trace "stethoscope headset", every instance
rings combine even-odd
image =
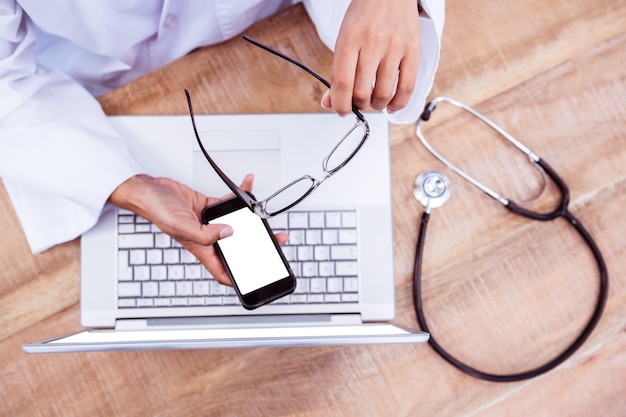
[[[427,104],[416,125],[416,135],[429,152],[448,168],[501,204],[512,213],[537,221],[547,221],[563,218],[578,232],[594,256],[599,272],[600,286],[595,307],[591,317],[576,339],[557,356],[542,365],[526,371],[510,374],[495,374],[481,371],[462,362],[447,351],[431,336],[428,343],[445,360],[463,372],[477,378],[495,382],[511,382],[525,380],[542,374],[554,368],[569,358],[584,343],[598,323],[605,307],[608,294],[608,277],[606,265],[599,249],[593,238],[576,217],[569,211],[568,206],[570,197],[568,187],[555,171],[542,159],[492,121],[474,109],[456,100],[446,97],[438,97]],[[551,179],[561,192],[561,200],[552,211],[541,213],[528,210],[511,200],[502,196],[476,180],[453,164],[436,151],[423,136],[420,127],[421,123],[429,121],[431,114],[440,103],[448,103],[470,113],[493,129],[529,158],[530,162]],[[431,209],[442,206],[450,197],[450,183],[445,175],[437,171],[427,171],[417,176],[414,185],[414,196],[425,208],[421,218],[416,248],[414,272],[414,302],[417,319],[422,330],[430,333],[423,309],[421,289],[421,271],[426,232]]]

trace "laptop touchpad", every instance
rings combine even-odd
[[[282,186],[281,175],[280,136],[279,131],[272,130],[231,130],[227,131],[199,131],[200,136],[203,140],[203,145],[211,157],[233,182],[239,185],[247,173],[251,173],[255,175],[253,191],[258,198],[262,198],[277,190]],[[215,172],[206,159],[197,145],[193,157],[193,188],[209,196],[220,197],[231,192]]]

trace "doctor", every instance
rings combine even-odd
[[[105,204],[110,203],[132,211],[149,220],[177,240],[200,260],[221,283],[229,283],[211,244],[233,233],[229,226],[202,225],[199,220],[200,209],[215,201],[167,178],[154,178],[144,174],[142,168],[130,155],[123,141],[110,126],[95,97],[179,58],[196,48],[220,42],[240,34],[251,24],[281,10],[298,0],[192,0],[186,1],[123,0],[99,1],[65,0],[0,0],[0,175],[11,199],[32,251],[36,253],[81,235],[96,223]],[[322,41],[335,52],[330,80],[331,88],[321,99],[322,106],[331,107],[340,115],[349,114],[352,100],[361,109],[385,110],[391,123],[409,123],[417,120],[432,84],[439,57],[440,41],[443,28],[445,0],[421,0],[421,18],[414,0],[302,0]],[[252,175],[243,180],[242,188],[251,190]]]

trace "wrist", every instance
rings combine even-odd
[[[144,194],[148,187],[154,181],[151,176],[144,174],[138,174],[129,178],[117,187],[111,194],[108,199],[108,201],[118,207],[135,212],[136,213],[141,210]]]

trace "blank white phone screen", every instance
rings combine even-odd
[[[230,225],[234,231],[232,236],[219,240],[219,245],[239,289],[242,295],[249,293],[283,278],[289,277],[289,273],[282,260],[276,248],[261,219],[246,207],[240,209],[209,221],[213,224],[217,223]]]

